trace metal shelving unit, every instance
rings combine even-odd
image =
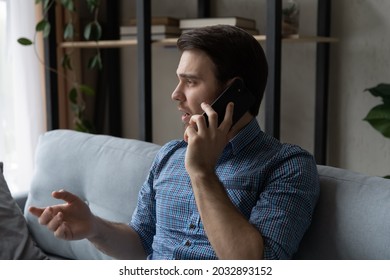
[[[318,0],[317,36],[310,36],[295,38],[281,38],[281,18],[282,0],[267,0],[267,26],[266,35],[254,36],[257,40],[266,42],[266,53],[269,65],[269,77],[265,95],[267,104],[265,114],[265,131],[278,139],[280,135],[281,65],[281,48],[283,43],[317,43],[316,66],[315,130],[314,141],[315,150],[314,154],[318,164],[326,164],[327,144],[327,119],[329,56],[329,44],[338,41],[330,36],[330,22],[331,0]],[[136,40],[117,40],[113,38],[97,42],[76,42],[59,44],[63,48],[117,48],[136,45],[138,53],[138,88],[140,113],[139,118],[140,130],[140,139],[152,142],[152,113],[151,64],[151,44],[175,45],[176,39],[169,39],[153,42],[150,38],[151,0],[137,0],[137,19],[139,31]],[[49,129],[58,128],[58,109],[56,105],[58,101],[56,94],[57,78],[48,72],[47,80]],[[52,68],[56,68],[55,51],[55,34],[52,33],[46,46],[46,54]],[[210,17],[210,0],[198,0],[198,17]],[[110,118],[113,122],[120,123],[120,96],[116,96],[111,110],[115,115]],[[116,16],[118,6],[110,8],[111,18]],[[120,136],[120,128],[116,127],[113,134]],[[119,84],[119,80],[115,81]]]

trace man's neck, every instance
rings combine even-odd
[[[231,129],[229,132],[228,137],[229,140],[233,139],[250,121],[255,117],[248,112],[247,111]]]

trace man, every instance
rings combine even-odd
[[[158,153],[139,195],[138,204],[129,225],[109,222],[93,215],[87,205],[74,195],[65,191],[53,192],[55,198],[65,200],[67,204],[41,208],[32,207],[30,211],[59,238],[70,240],[86,238],[102,251],[116,258],[131,259],[143,258],[156,259],[287,259],[292,257],[310,223],[319,192],[319,182],[315,161],[311,155],[297,146],[281,143],[262,132],[256,120],[267,79],[267,65],[264,53],[260,45],[253,37],[237,27],[221,25],[196,29],[183,34],[179,39],[177,45],[182,54],[177,70],[179,82],[171,97],[176,101],[185,126],[184,139],[168,142]],[[235,78],[241,78],[256,100],[248,111],[232,127],[233,103],[229,103],[222,123],[218,126],[216,113],[210,105]],[[204,111],[208,117],[208,126],[202,115]]]

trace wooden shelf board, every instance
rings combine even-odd
[[[290,37],[286,37],[282,39],[283,42],[288,43],[334,43],[339,42],[337,38],[328,37],[310,36],[292,36]],[[154,42],[154,44],[163,45],[175,45],[177,40],[177,38],[168,38],[170,39],[166,39]],[[266,35],[254,35],[255,39],[259,41],[260,42],[265,42],[266,40]]]
[[[290,43],[334,43],[338,42],[338,39],[336,38],[331,37],[311,36],[293,36],[291,37],[287,37],[283,38],[283,42]]]
[[[96,42],[94,41],[84,41],[68,42],[64,42],[59,45],[62,48],[114,48],[130,46],[137,45],[137,40],[133,39],[135,40],[104,40]]]
[[[339,39],[330,37],[310,36],[302,36],[296,35],[298,36],[292,35],[294,36],[286,37],[282,38],[282,41],[286,43],[334,43],[338,41],[338,40]],[[255,38],[260,42],[266,41],[266,35],[254,35]]]
[[[137,39],[133,39],[131,40],[104,40],[96,42],[94,41],[65,42],[60,44],[60,48],[114,48],[132,46],[137,45]],[[282,38],[282,41],[286,43],[333,43],[338,42],[338,39],[330,37],[306,36],[294,36]],[[165,39],[156,41],[152,41],[153,44],[158,45],[167,46],[171,46],[176,45],[177,38],[169,38]],[[266,42],[266,35],[255,35],[254,38],[260,42]]]

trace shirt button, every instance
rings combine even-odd
[[[185,244],[185,246],[190,246],[191,244],[191,243],[188,239]]]
[[[189,228],[191,229],[195,229],[196,226],[194,224],[190,224]]]

